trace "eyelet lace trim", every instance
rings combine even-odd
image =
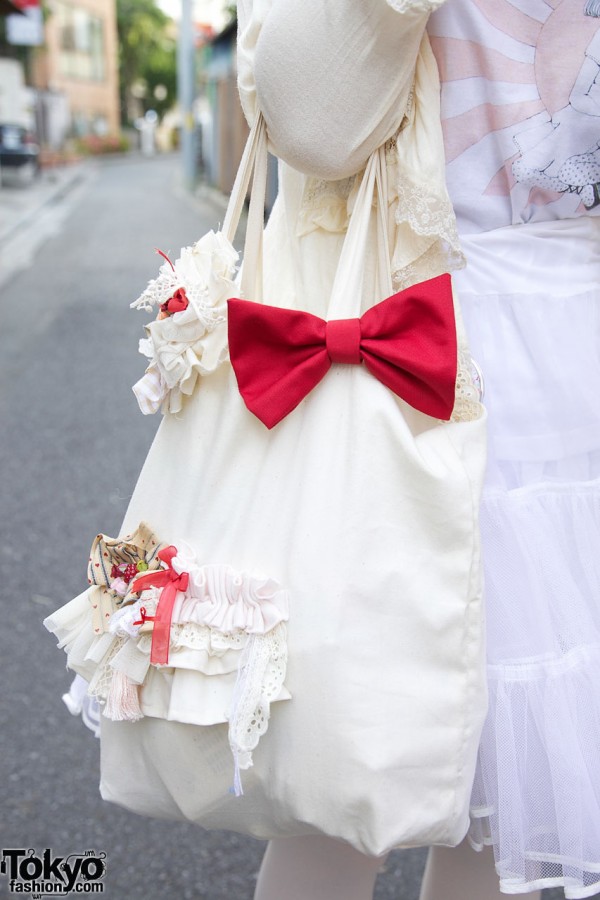
[[[123,647],[126,642],[127,638],[123,637],[117,637],[113,642],[101,665],[97,669],[90,683],[87,691],[88,695],[94,697],[101,703],[105,703],[110,691],[111,686],[114,673],[111,663]]]
[[[482,413],[483,381],[479,367],[473,360],[467,348],[459,347],[455,403],[450,421],[457,422],[475,421],[481,417]]]
[[[242,631],[230,633],[224,633],[212,628],[194,623],[171,624],[171,639],[170,646],[175,650],[182,648],[205,651],[210,654],[212,652],[221,653],[229,649],[241,650],[247,645],[248,635]]]
[[[240,660],[229,720],[229,741],[235,763],[234,788],[236,795],[242,794],[240,771],[252,767],[252,752],[257,746],[261,736],[267,731],[270,712],[270,703],[277,698],[283,685],[287,663],[286,626],[282,623],[265,635],[250,635]]]

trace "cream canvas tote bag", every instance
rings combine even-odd
[[[98,535],[90,561],[90,589],[46,620],[68,654],[70,666],[90,681],[90,689],[102,701],[102,797],[142,814],[243,832],[262,838],[323,832],[376,856],[398,846],[458,843],[467,831],[469,797],[486,701],[477,509],[485,459],[484,410],[475,399],[464,414],[442,421],[413,408],[363,366],[336,362],[308,395],[274,427],[268,429],[246,406],[227,352],[227,298],[238,297],[303,310],[285,240],[274,231],[261,273],[266,140],[264,121],[256,118],[222,232],[190,247],[149,293],[186,288],[189,307],[149,326],[150,374],[138,393],[166,412],[137,484],[118,541]],[[384,210],[386,199],[385,157],[381,149],[371,156],[361,182],[333,284],[322,281],[322,320],[357,318],[392,294]],[[231,244],[253,164],[255,168],[241,288],[234,281],[235,254]],[[139,572],[124,584],[125,563]]]

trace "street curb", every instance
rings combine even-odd
[[[91,164],[87,161],[74,164],[74,169],[41,200],[34,204],[4,231],[0,231],[0,240],[4,246],[15,238],[42,210],[62,199],[66,196],[84,180],[91,171]]]

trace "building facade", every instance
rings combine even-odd
[[[236,48],[237,22],[233,21],[204,45],[200,52],[199,61],[201,96],[198,103],[200,114],[202,176],[210,184],[216,186],[223,194],[231,192],[249,131],[240,102],[237,83]],[[266,209],[270,210],[277,194],[278,186],[276,161],[270,157],[269,161],[266,200]]]
[[[69,110],[71,132],[80,136],[90,134],[103,135],[119,133],[118,52],[116,21],[116,0],[50,0],[50,12],[45,25],[45,45],[37,50],[32,69],[32,78],[34,86],[48,95],[58,95],[66,98]]]

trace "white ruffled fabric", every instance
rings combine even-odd
[[[189,573],[188,590],[178,593],[173,609],[168,665],[159,667],[150,663],[152,636],[143,625],[155,615],[162,591],[154,586],[143,592],[138,600],[114,611],[109,620],[107,632],[99,634],[94,631],[88,590],[47,618],[44,625],[56,635],[67,656],[67,665],[88,682],[86,701],[82,696],[81,681],[76,679],[65,702],[74,714],[90,707],[89,698],[96,698],[107,717],[117,721],[139,719],[145,715],[202,726],[230,722],[230,744],[235,760],[234,789],[241,793],[240,770],[252,766],[252,752],[267,729],[271,702],[291,699],[284,683],[287,660],[286,622],[289,615],[289,593],[272,580],[237,571],[226,565],[198,565],[192,550],[181,541],[182,550],[171,562],[175,571]]]
[[[191,247],[183,248],[180,256],[171,266],[167,261],[162,265],[158,278],[151,281],[139,298],[130,305],[135,308],[151,311],[171,298],[177,289],[183,288],[189,301],[187,308],[168,317],[156,320],[146,326],[147,337],[140,341],[139,349],[150,361],[146,375],[132,387],[142,411],[145,415],[161,410],[176,413],[181,411],[185,399],[191,395],[200,376],[212,372],[228,357],[227,338],[227,300],[237,294],[238,288],[234,281],[238,254],[222,233],[210,231]]]
[[[269,579],[258,579],[245,573],[239,573],[230,567],[221,565],[201,566],[196,565],[192,549],[185,545],[171,561],[176,572],[188,572],[190,577],[188,589],[185,594],[180,593],[173,609],[173,622],[203,625],[223,633],[243,631],[247,634],[264,634],[289,618],[289,600],[287,592],[280,589],[277,583]]]
[[[502,892],[515,894],[561,885],[567,898],[585,898],[600,890],[600,429],[600,222],[582,219],[512,227],[462,239],[469,266],[456,276],[472,350],[483,368],[489,417],[490,461],[481,514],[487,609],[489,710],[482,738],[472,800],[471,844],[493,843]]]

